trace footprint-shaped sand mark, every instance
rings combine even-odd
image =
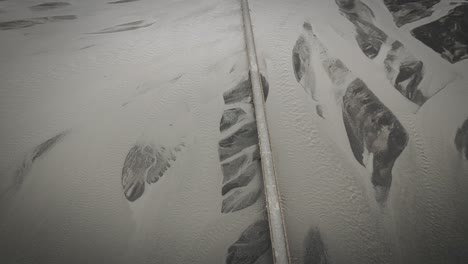
[[[141,144],[137,143],[129,151],[124,162],[122,172],[122,185],[125,197],[131,202],[135,201],[143,195],[145,190],[145,186],[158,182],[158,181],[171,166],[172,162],[176,160],[176,154],[182,150],[181,148],[184,147],[184,143],[171,149],[164,147],[151,144]]]

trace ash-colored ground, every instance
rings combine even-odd
[[[272,263],[263,196],[256,196],[260,187],[258,160],[250,123],[253,115],[249,95],[228,93],[249,79],[239,1],[193,0],[78,0],[60,1],[5,0],[0,5],[0,263],[137,263],[252,263],[261,264]],[[450,12],[463,1],[431,1],[421,13],[407,16],[403,12],[416,6],[399,6],[401,1],[291,0],[250,0],[250,6],[260,69],[270,85],[266,107],[276,167],[293,263],[371,264],[376,263],[466,263],[468,259],[468,173],[467,148],[468,90],[466,48],[460,11]],[[365,94],[379,105],[379,111],[358,111],[361,100],[346,99],[353,111],[344,110],[343,97],[355,78],[366,84]],[[298,68],[294,64],[294,47],[305,31],[314,32],[304,40],[318,39],[329,52],[326,58],[309,42],[313,54],[300,58],[311,63]],[[337,65],[333,56],[349,69],[344,78],[335,80],[324,65]],[[446,41],[428,46],[424,43],[445,25],[455,25],[447,33]],[[401,154],[385,144],[396,130],[407,133],[407,142],[398,141]],[[407,87],[415,87],[426,97],[423,101],[406,92]],[[393,122],[378,122],[375,113],[388,113]],[[385,196],[381,195],[383,185],[372,178],[385,174]],[[346,128],[343,112],[351,120]],[[243,164],[239,171],[228,165]],[[405,49],[392,46],[397,40]],[[387,6],[398,6],[391,14]]]

